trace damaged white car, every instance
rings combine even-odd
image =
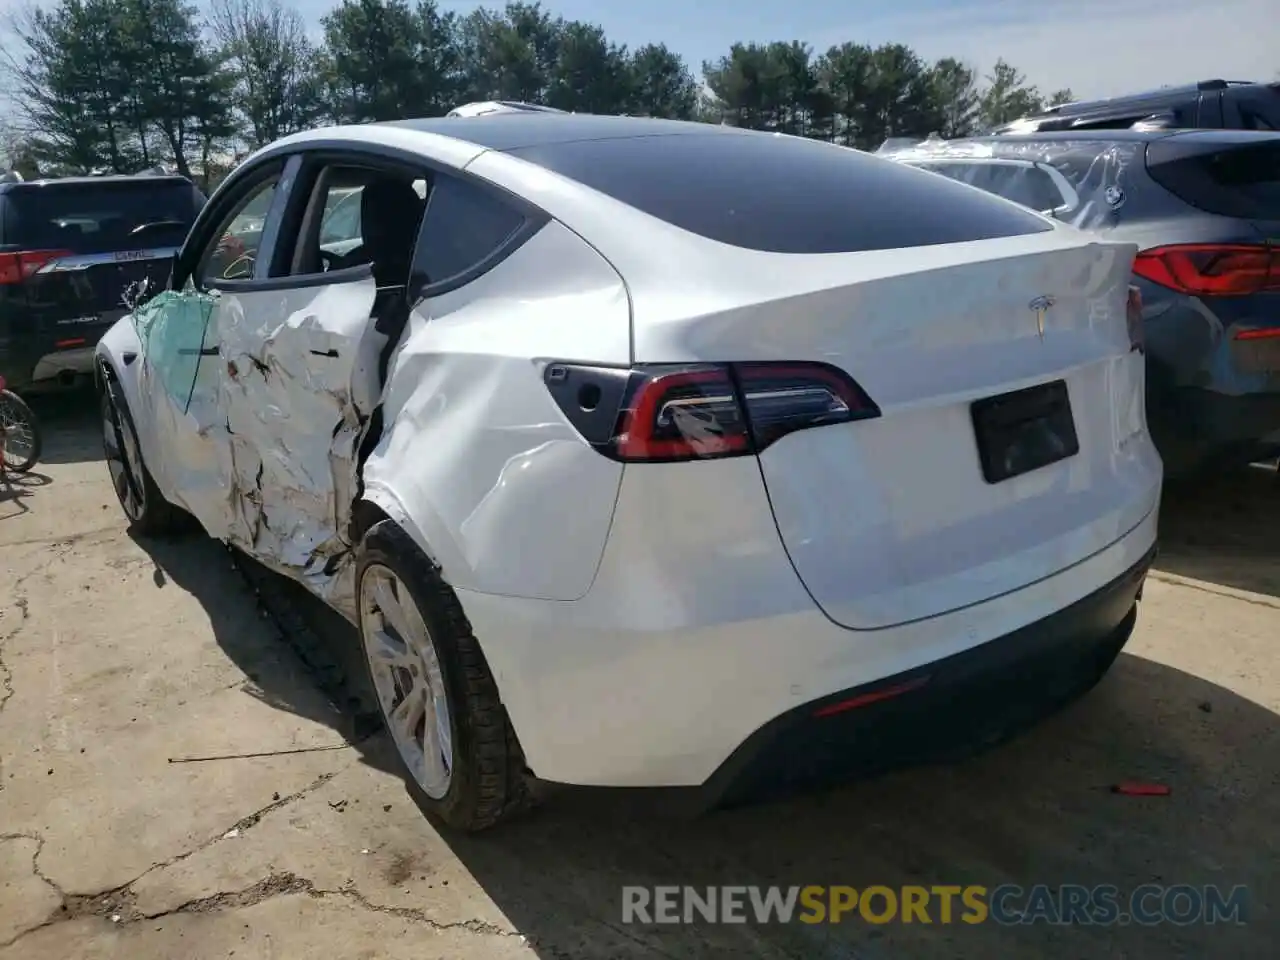
[[[187,512],[211,534],[305,584],[357,624],[379,700],[415,797],[427,811],[464,830],[490,826],[523,801],[527,777],[587,786],[685,788],[702,802],[738,799],[989,743],[1086,690],[1103,675],[1129,636],[1155,539],[1162,470],[1144,427],[1142,359],[1127,300],[1133,245],[1099,241],[970,187],[830,144],[700,124],[559,114],[506,114],[325,129],[290,137],[253,155],[215,192],[176,259],[170,285],[105,335],[97,352],[107,459],[121,504],[139,533],[162,534]],[[238,218],[263,209],[266,216],[250,247]]]

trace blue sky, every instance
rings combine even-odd
[[[929,59],[954,54],[984,71],[1002,55],[1045,91],[1070,86],[1078,96],[1099,96],[1213,77],[1273,80],[1280,71],[1280,0],[1026,0],[770,0],[557,0],[543,4],[558,15],[600,23],[612,39],[633,47],[647,42],[664,41],[683,56],[697,75],[702,60],[722,55],[733,41],[805,40],[820,52],[839,42],[905,42]],[[334,0],[293,0],[313,27]],[[442,8],[467,12],[482,4],[460,0],[439,0]],[[27,0],[0,0],[1,17]]]
[[[543,5],[563,17],[600,23],[612,39],[632,45],[663,41],[684,56],[697,75],[702,60],[721,56],[733,41],[805,40],[820,52],[840,42],[905,42],[927,58],[955,55],[985,70],[1002,54],[1045,91],[1069,86],[1080,96],[1104,95],[1213,77],[1274,80],[1280,69],[1280,0],[920,0],[589,0],[556,0]],[[299,0],[299,8],[310,21],[317,22],[332,0]],[[484,3],[439,0],[441,7],[466,12]]]

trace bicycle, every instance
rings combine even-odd
[[[7,388],[4,378],[0,375],[0,477],[9,472],[26,473],[36,465],[42,452],[42,435],[38,418],[24,400]]]

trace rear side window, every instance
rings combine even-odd
[[[526,216],[489,190],[451,176],[441,175],[434,178],[414,261],[414,273],[425,275],[428,287],[455,282],[478,269],[507,243],[525,223]]]
[[[512,154],[567,177],[677,227],[709,239],[744,248],[775,253],[818,254],[904,248],[1033,234],[1053,229],[1041,219],[902,164],[850,149],[793,137],[763,134],[708,133],[609,139],[548,144],[512,150]]]
[[[3,234],[5,243],[29,249],[56,249],[88,254],[138,250],[180,246],[204,201],[201,193],[188,181],[158,180],[141,177],[136,180],[31,184],[5,193]]]
[[[1272,131],[1276,129],[1272,122],[1272,118],[1268,117],[1259,103],[1255,102],[1245,102],[1240,105],[1242,128],[1252,130]]]
[[[1268,138],[1259,142],[1246,142],[1205,149],[1189,148],[1176,140],[1153,143],[1148,150],[1148,169],[1153,179],[1186,202],[1209,213],[1247,219],[1280,220],[1280,137]]]
[[[1063,205],[1067,200],[1046,170],[1031,165],[970,162],[966,163],[950,162],[922,164],[923,168],[982,189],[1037,211],[1048,211]]]
[[[1252,86],[1230,90],[1225,93],[1223,105],[1227,126],[1247,130],[1274,131],[1280,128],[1280,84],[1265,86]]]

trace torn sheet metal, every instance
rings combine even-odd
[[[377,289],[371,276],[341,284],[274,291],[226,292],[215,317],[219,359],[222,365],[218,405],[226,423],[231,519],[227,537],[256,557],[307,581],[313,590],[340,605],[339,598],[330,596],[343,557],[350,547],[345,538],[356,487],[356,455],[367,419],[380,393],[376,358],[386,342],[371,319]]]
[[[356,458],[368,417],[380,396],[378,357],[386,342],[371,319],[377,289],[371,275],[344,283],[271,291],[164,292],[135,311],[133,319],[146,360],[141,366],[138,385],[157,444],[151,460],[165,490],[194,515],[210,535],[240,547],[268,566],[299,579],[341,610],[350,606],[349,544],[344,540],[358,486]]]
[[[881,156],[925,168],[1029,206],[1081,229],[1104,229],[1115,225],[1120,211],[1133,199],[1131,167],[1141,168],[1146,142],[1103,142],[1082,137],[1078,140],[1034,141],[1012,140],[930,140],[905,149],[887,151]],[[1046,196],[1052,199],[1048,207],[1040,200]]]

